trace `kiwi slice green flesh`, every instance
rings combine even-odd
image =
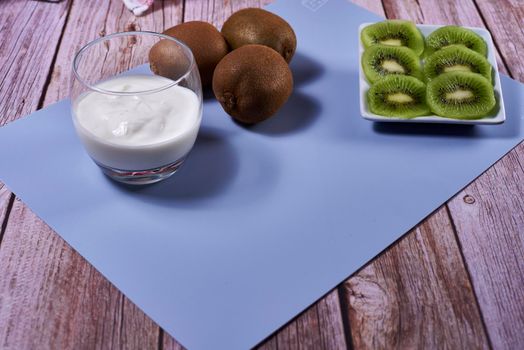
[[[426,51],[425,55],[428,56],[440,49],[450,45],[459,44],[479,53],[485,57],[487,56],[487,45],[483,38],[469,29],[458,26],[445,26],[436,30],[427,36],[426,41]]]
[[[430,110],[426,103],[426,85],[419,80],[411,76],[395,75],[389,75],[373,84],[368,91],[367,97],[369,109],[373,113],[384,116],[391,117],[403,118],[407,119],[429,114]]]
[[[369,82],[373,83],[379,79],[387,75],[396,74],[408,75],[416,77],[422,80],[423,78],[422,70],[419,57],[411,50],[405,47],[395,47],[383,45],[374,45],[365,50],[362,57],[362,65],[365,75]]]
[[[365,48],[371,47],[373,45],[405,46],[411,49],[419,56],[424,52],[424,39],[421,33],[413,22],[402,20],[387,20],[365,27],[361,32],[361,39]]]
[[[489,81],[479,74],[468,72],[450,72],[439,75],[428,83],[427,90],[427,102],[433,112],[438,115],[445,117],[459,119],[477,119],[486,116],[496,106],[496,100],[494,94],[494,89]]]
[[[463,71],[477,73],[482,75],[489,81],[491,82],[492,66],[485,57],[480,54],[461,45],[452,45],[439,50],[434,53],[426,59],[424,67],[425,76],[430,80],[443,73],[455,71]]]

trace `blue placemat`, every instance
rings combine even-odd
[[[331,0],[314,11],[298,1],[281,1],[268,7],[292,23],[299,39],[299,50],[292,63],[296,86],[294,94],[277,117],[247,130],[231,122],[215,101],[208,100],[205,105],[203,126],[195,148],[183,169],[168,181],[149,187],[131,189],[108,181],[85,154],[75,135],[70,119],[68,100],[58,103],[0,129],[0,178],[24,201],[71,245],[162,327],[190,349],[240,349],[253,346],[324,294],[399,237],[480,174],[524,138],[522,105],[524,90],[519,83],[503,77],[503,88],[508,122],[499,126],[379,125],[360,118],[358,101],[357,28],[360,23],[378,20],[376,16],[343,0]]]

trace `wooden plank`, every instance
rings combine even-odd
[[[524,51],[524,31],[523,27],[524,15],[524,4],[522,1],[508,0],[490,1],[492,0],[475,0],[482,15],[494,39],[495,40],[512,76],[520,81],[524,81],[524,65],[520,57]]]
[[[257,347],[258,350],[267,349],[287,349],[291,350],[308,349],[314,350],[343,349],[347,348],[341,316],[340,304],[337,290],[335,289],[324,297],[282,328]]]
[[[184,16],[184,21],[202,20],[214,24],[220,30],[226,19],[233,13],[243,8],[254,7],[261,7],[272,2],[271,0],[245,0],[231,1],[227,0],[223,1],[197,0],[185,1]]]
[[[13,0],[0,2],[0,30],[2,37],[0,44],[0,93],[0,126],[36,110],[43,92],[51,65],[67,15],[70,1],[64,1],[59,4],[33,1],[28,2]]]
[[[384,7],[381,0],[349,0],[349,1],[366,9],[378,15],[385,17]]]
[[[150,349],[156,348],[158,340],[158,327],[132,304],[125,300],[122,294],[39,219],[20,201],[16,200],[10,215],[0,253],[0,276],[0,347],[6,349],[34,349],[38,348],[59,349],[87,348],[91,349],[122,348]]]
[[[42,95],[57,46],[58,45],[69,7],[69,2],[65,1],[59,4],[46,3],[33,1],[28,3],[15,0],[1,2],[0,21],[0,30],[2,37],[0,44],[0,94],[0,126],[36,110]],[[5,226],[6,211],[12,198],[10,192],[0,182],[0,227]],[[46,48],[43,50],[37,50],[33,48]],[[0,229],[0,239],[2,234]]]
[[[82,46],[99,37],[111,33],[135,30],[143,30],[160,32],[164,31],[165,21],[170,26],[181,21],[182,15],[182,5],[180,1],[154,2],[148,14],[141,17],[136,17],[126,9],[121,1],[107,1],[100,0],[85,2],[81,1],[73,3],[69,23],[64,32],[64,40],[58,52],[56,62],[53,68],[52,77],[45,98],[45,105],[52,103],[69,96],[69,87],[71,76],[71,65],[75,54]],[[138,61],[130,63],[140,63],[146,55],[144,53],[143,57],[137,56]],[[91,16],[85,16],[87,12]],[[83,30],[78,30],[79,26]]]
[[[384,7],[388,18],[411,19],[417,23],[426,24],[459,25],[477,27],[487,27],[478,11],[473,0],[463,0],[459,1],[451,0],[426,0],[422,1],[414,0],[406,0],[404,1],[384,1]],[[496,56],[499,70],[507,74],[507,69],[497,49]]]
[[[451,200],[449,205],[467,265],[492,344],[496,349],[524,349],[524,200],[521,195],[524,191],[524,147],[522,143],[517,149],[504,158],[482,176]]]
[[[149,349],[159,347],[160,328],[126,298],[98,272],[20,202],[16,201],[9,217],[0,252],[0,273],[3,277],[0,283],[0,348],[56,348],[65,349],[88,348],[124,348]],[[120,0],[73,2],[62,42],[58,51],[50,83],[45,96],[44,105],[54,102],[68,95],[71,63],[74,53],[80,46],[97,37],[112,32],[138,29],[163,31],[164,19],[174,22],[177,16],[181,21],[182,7],[179,1],[173,2],[156,3],[149,15],[137,18],[127,11]],[[40,55],[46,54],[38,50],[31,46],[31,51]],[[55,18],[48,18],[52,24]]]
[[[0,245],[2,240],[4,231],[12,204],[13,199],[14,199],[12,194],[3,183],[0,183]]]
[[[276,350],[280,349],[278,347],[277,338],[275,337],[270,338],[270,339],[259,346],[258,345],[257,350]],[[281,348],[284,349],[286,348]]]
[[[342,291],[349,309],[349,325],[355,349],[379,348],[416,349],[434,348],[453,349],[488,348],[488,340],[485,335],[473,292],[445,208],[441,208],[418,227],[354,277],[343,284]]]
[[[346,349],[347,347],[342,317],[341,306],[338,291],[336,289],[316,303],[319,321],[319,325],[322,348],[325,349]]]
[[[406,0],[402,1],[384,1],[384,7],[388,18],[396,18],[409,19],[417,23],[424,24],[440,24],[444,25],[451,24],[476,26],[483,28],[484,24],[472,0],[455,1],[449,0],[425,0],[421,1],[413,0]]]
[[[158,350],[184,350],[185,348],[180,344],[172,337],[164,331],[162,330],[161,329],[162,335],[159,340],[159,344],[161,344],[161,345]]]

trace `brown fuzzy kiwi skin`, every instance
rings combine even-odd
[[[166,30],[163,34],[171,36],[185,43],[191,50],[195,58],[196,63],[198,67],[203,87],[211,86],[214,69],[219,62],[229,51],[228,45],[225,39],[222,35],[212,24],[201,21],[191,21],[177,25]]]
[[[255,8],[247,8],[236,12],[227,19],[222,28],[222,33],[233,50],[245,45],[252,44],[258,44],[267,46],[272,48],[282,55],[286,62],[290,62],[295,52],[297,44],[296,36],[291,26],[282,18],[266,10]]]
[[[179,46],[175,42],[164,39],[152,46],[149,52],[149,58],[150,68],[153,73],[173,80],[179,79],[186,71],[189,65],[189,59],[179,50]]]
[[[215,96],[226,112],[236,120],[246,124],[254,124],[265,120],[274,115],[288,99],[293,89],[293,78],[287,62],[274,50],[262,45],[245,45],[229,53],[216,67],[213,79],[213,89]]]

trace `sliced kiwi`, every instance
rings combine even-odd
[[[383,45],[373,45],[364,51],[361,62],[365,75],[369,82],[373,83],[384,76],[393,74],[408,75],[413,76],[421,80],[423,79],[423,75],[419,57],[411,50],[405,47],[395,47]]]
[[[459,26],[450,26],[452,25],[439,28],[427,36],[426,41],[426,50],[425,55],[426,57],[438,50],[447,46],[457,44],[462,45],[484,56],[487,56],[487,45],[482,37],[470,30]]]
[[[389,75],[373,84],[368,91],[367,97],[369,108],[373,113],[380,115],[389,117],[406,118],[406,119],[429,114],[430,110],[426,103],[426,85],[422,82],[414,77],[401,75]]]
[[[419,57],[424,51],[424,39],[422,34],[412,21],[401,20],[387,20],[365,27],[361,32],[361,39],[365,48],[378,44],[392,46],[405,46],[413,50]]]
[[[485,57],[480,54],[461,45],[451,45],[435,52],[425,60],[424,71],[426,78],[430,80],[443,73],[455,71],[463,71],[477,73],[482,75],[491,83],[492,66]]]
[[[427,90],[427,102],[433,112],[440,116],[458,119],[477,119],[486,116],[496,105],[494,90],[490,82],[480,74],[468,72],[450,72],[439,75],[428,83]]]

